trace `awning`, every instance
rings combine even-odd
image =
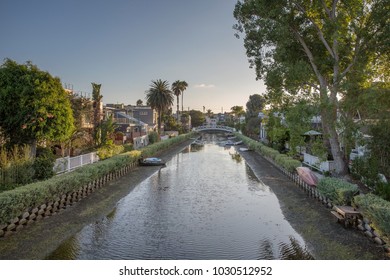
[[[311,136],[322,135],[322,133],[312,130],[305,132],[303,135]]]

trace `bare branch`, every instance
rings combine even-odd
[[[332,57],[333,58],[335,58],[335,55],[332,49],[326,40],[322,31],[319,27],[315,22],[314,19],[308,16],[306,11],[300,4],[296,3],[295,4],[300,11],[303,12],[313,25],[317,31],[318,33],[318,35],[321,41]]]
[[[329,18],[331,16],[331,12],[327,6],[324,0],[321,0],[323,6]]]

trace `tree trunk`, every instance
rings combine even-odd
[[[179,116],[179,95],[177,95],[177,122],[179,122],[180,121]]]
[[[33,158],[33,160],[36,156],[37,144],[37,140],[35,139],[33,140],[32,141],[30,145],[31,150],[30,153],[31,158]]]
[[[320,93],[321,95],[321,105],[322,107],[321,112],[321,116],[324,135],[329,142],[331,152],[335,166],[335,171],[338,176],[344,176],[348,174],[348,170],[347,165],[341,150],[339,139],[336,129],[337,117],[337,103],[336,92],[331,92],[330,97],[327,94],[327,89],[326,82],[322,80]]]
[[[161,130],[161,124],[162,110],[159,110],[158,113],[158,134],[160,138]]]
[[[183,100],[184,92],[182,92],[182,114],[184,111],[184,106],[183,103],[184,105]]]

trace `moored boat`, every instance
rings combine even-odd
[[[312,186],[316,186],[318,183],[318,178],[313,171],[306,167],[297,167],[296,169],[298,174],[301,179],[309,185]]]
[[[165,165],[165,162],[161,160],[163,159],[152,157],[148,158],[140,158],[139,161],[139,165],[144,166],[158,166]]]

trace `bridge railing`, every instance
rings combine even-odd
[[[228,132],[235,132],[236,130],[237,129],[228,126],[216,125],[203,125],[201,126],[195,127],[194,126],[193,131],[199,131],[212,130],[216,130]]]

